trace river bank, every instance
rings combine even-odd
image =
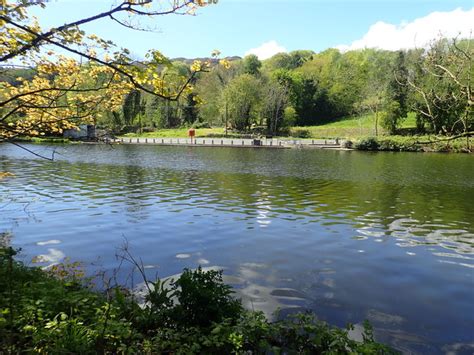
[[[390,136],[320,139],[308,139],[281,137],[269,138],[247,138],[247,135],[236,135],[226,138],[222,137],[206,136],[193,139],[178,136],[166,137],[162,135],[145,134],[147,135],[132,135],[120,136],[115,138],[96,141],[78,141],[66,139],[59,137],[31,138],[24,138],[16,140],[17,143],[28,142],[26,143],[47,144],[53,143],[62,144],[101,144],[105,143],[124,144],[133,144],[173,146],[220,147],[245,148],[274,148],[278,149],[299,148],[333,149],[338,150],[381,151],[404,152],[432,152],[455,153],[473,153],[474,149],[472,139],[464,137],[455,139],[444,137],[424,135],[420,136]]]

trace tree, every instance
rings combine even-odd
[[[256,76],[260,75],[260,68],[262,67],[262,63],[261,62],[256,55],[252,54],[250,54],[243,58],[243,73],[252,75]]]
[[[378,130],[380,119],[385,117],[385,113],[384,111],[387,94],[386,95],[389,71],[387,72],[387,68],[390,68],[390,57],[388,52],[382,51],[367,51],[363,54],[367,55],[366,67],[367,69],[367,76],[362,91],[362,100],[356,103],[355,107],[362,111],[369,111],[373,114],[374,120],[374,132],[377,137],[379,132]]]
[[[382,122],[383,126],[391,133],[395,133],[401,122],[407,116],[408,110],[408,71],[405,62],[405,54],[403,51],[399,51],[394,66],[393,75],[388,84],[386,92],[385,113],[384,119]]]
[[[287,53],[282,52],[276,54],[270,58],[264,61],[264,65],[267,70],[269,71],[273,71],[278,69],[282,69],[291,70],[292,68],[292,63],[291,56]]]
[[[415,69],[407,81],[415,100],[413,107],[419,120],[428,124],[432,132],[447,135],[459,134],[467,136],[472,135],[473,123],[473,90],[471,80],[474,49],[472,40],[466,40],[462,41],[442,39],[433,43],[429,49],[419,56]]]
[[[222,93],[223,91],[230,81],[238,75],[241,71],[241,60],[228,62],[227,65],[212,66],[208,72],[199,74],[195,87],[196,94],[198,95],[200,101],[199,110],[199,117],[200,121],[227,126],[228,117],[226,116],[225,103],[221,103]],[[221,107],[223,104],[224,108]]]
[[[262,102],[262,117],[265,119],[268,133],[276,136],[284,123],[285,112],[288,102],[288,89],[276,82],[271,81],[264,87]]]
[[[277,69],[281,69],[292,70],[302,66],[306,62],[313,58],[314,52],[310,50],[297,50],[289,53],[278,53],[273,56],[265,61],[265,66],[268,70],[272,71]]]
[[[189,93],[186,97],[185,103],[182,112],[183,110],[183,121],[189,124],[191,124],[197,121],[199,111],[197,103],[198,98],[196,94],[194,93]]]
[[[181,78],[180,86],[170,91],[167,81],[162,79],[158,74],[161,68],[170,63],[159,51],[151,50],[146,54],[146,65],[139,65],[130,58],[129,51],[125,49],[118,49],[114,43],[100,38],[93,34],[88,35],[81,29],[83,25],[102,19],[110,19],[129,29],[141,29],[133,25],[134,21],[143,16],[152,17],[174,13],[192,13],[199,7],[208,3],[201,0],[176,0],[166,5],[167,1],[153,0],[124,0],[113,6],[110,10],[82,19],[44,30],[37,21],[29,15],[28,11],[31,6],[46,6],[47,0],[32,1],[22,0],[15,2],[3,1],[0,10],[0,64],[12,67],[19,64],[25,68],[30,68],[34,73],[33,78],[21,78],[15,83],[0,81],[0,140],[7,140],[23,135],[35,136],[50,133],[59,133],[64,129],[71,128],[82,122],[94,122],[100,113],[106,111],[116,111],[121,104],[124,96],[132,90],[138,90],[166,100],[177,101],[182,94],[190,91],[190,83],[196,74],[207,69],[207,63],[197,62],[193,64],[191,74]],[[57,50],[67,53],[70,57],[57,54]],[[48,59],[44,58],[43,53],[48,53]]]
[[[122,109],[123,109],[123,113],[124,121],[125,125],[130,126],[134,125],[136,117],[142,113],[144,108],[142,103],[140,91],[134,89],[126,95],[124,101]]]
[[[306,62],[312,59],[314,54],[314,52],[310,50],[297,50],[290,52],[290,61],[289,63],[290,69],[295,69],[300,67]]]
[[[260,87],[261,87],[259,80],[249,74],[243,74],[233,79],[233,80],[227,85],[222,94],[221,101],[221,110],[225,111],[229,118],[229,123],[238,130],[242,130],[249,129],[254,122],[257,115],[257,108],[261,95]]]

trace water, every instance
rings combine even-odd
[[[474,347],[474,156],[453,154],[371,153],[338,151],[136,146],[111,147],[90,145],[50,146],[27,146],[40,153],[49,154],[55,148],[57,161],[51,162],[39,159],[12,145],[0,145],[0,170],[14,173],[15,177],[0,180],[0,231],[10,232],[12,244],[23,248],[22,257],[27,261],[40,254],[41,266],[57,262],[66,256],[89,264],[89,270],[97,268],[112,270],[116,265],[115,252],[127,239],[133,255],[141,257],[150,274],[164,277],[178,273],[185,267],[205,266],[224,268],[227,281],[234,285],[247,307],[264,310],[269,316],[279,306],[283,313],[311,308],[321,319],[340,326],[349,322],[359,325],[366,318],[375,326],[377,339],[407,353],[473,353]]]

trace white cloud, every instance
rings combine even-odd
[[[341,45],[336,47],[341,50],[350,50],[366,48],[376,48],[390,50],[406,49],[424,46],[441,35],[450,38],[458,37],[467,38],[474,36],[474,7],[470,10],[463,10],[459,8],[449,12],[434,12],[410,22],[403,22],[397,25],[387,23],[380,21],[372,25],[367,33],[360,39],[353,42],[349,45]]]
[[[253,48],[246,52],[245,55],[254,54],[261,60],[264,60],[269,58],[278,53],[283,52],[287,52],[286,48],[278,44],[275,40],[271,40],[271,41],[266,42],[256,48]]]

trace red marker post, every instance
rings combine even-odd
[[[188,136],[189,136],[191,140],[191,144],[193,143],[193,139],[195,136],[195,129],[192,128],[188,130]]]

